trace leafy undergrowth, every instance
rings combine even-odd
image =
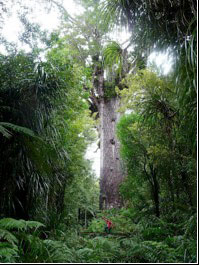
[[[76,229],[65,230],[66,226],[60,226],[50,238],[42,239],[39,230],[44,229],[41,223],[19,220],[9,219],[4,219],[0,220],[0,262],[4,262],[49,263],[192,263],[196,262],[197,245],[196,230],[197,226],[195,214],[188,218],[183,217],[181,222],[172,223],[162,219],[158,219],[154,217],[137,218],[129,209],[119,210],[113,210],[100,213],[91,222],[86,230],[81,229],[79,234]],[[100,235],[100,232],[104,232],[104,222],[101,216],[105,216],[113,221],[114,227],[111,234],[104,236],[104,234]],[[82,231],[91,232],[86,234],[81,233]],[[93,235],[96,231],[96,235]]]
[[[99,236],[93,238],[89,238],[89,234],[84,236],[84,248],[81,249],[81,254],[84,254],[85,247],[88,250],[81,262],[100,262],[139,263],[143,262],[148,263],[158,263],[165,262],[169,263],[188,262],[196,262],[196,255],[197,251],[196,236],[197,233],[196,228],[196,215],[191,216],[188,221],[184,215],[184,222],[173,223],[153,216],[145,218],[139,218],[129,209],[117,210],[112,208],[112,210],[97,214],[97,217],[91,223],[86,231],[89,232],[104,232],[104,222],[101,216],[105,216],[113,222],[114,226],[111,234],[106,236],[107,237]]]

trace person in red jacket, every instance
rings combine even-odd
[[[111,221],[104,217],[101,218],[106,222],[105,231],[106,233],[110,233],[113,226],[113,223]]]

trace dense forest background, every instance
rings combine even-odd
[[[0,141],[1,145],[0,160],[0,263],[197,263],[197,5],[196,1],[138,0],[77,0],[73,1],[84,10],[78,15],[71,15],[60,0],[30,0],[47,12],[55,10],[60,21],[60,26],[51,32],[42,29],[39,24],[30,20],[34,8],[22,1],[10,0],[5,2],[0,0],[0,46],[4,48],[0,52]],[[18,17],[24,29],[19,34],[18,44],[8,41],[1,33],[6,22],[16,6],[19,8]],[[88,146],[97,141],[101,156],[99,180],[92,170],[92,163],[85,156]],[[152,52],[165,53],[172,58],[172,66],[170,72],[165,75],[159,66],[148,63]],[[104,232],[104,216],[112,221],[114,225],[110,234]],[[118,42],[113,36],[120,36],[125,30],[129,38]],[[29,52],[20,45],[24,44],[29,48]]]

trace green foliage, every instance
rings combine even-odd
[[[13,131],[21,133],[27,135],[25,136],[36,137],[34,133],[34,132],[27,128],[21,126],[17,126],[13,124],[4,122],[0,122],[0,131],[5,137],[9,138],[13,135],[12,134],[8,129],[7,131],[6,127],[12,129]]]
[[[0,220],[0,261],[4,263],[8,263],[9,262],[14,263],[22,259],[22,257],[25,253],[24,252],[22,243],[29,235],[30,238],[30,233],[33,233],[32,240],[29,241],[32,245],[36,237],[34,235],[37,229],[41,228],[39,227],[44,227],[44,225],[38,222],[34,221],[17,220],[12,218],[4,218]],[[27,235],[26,233],[28,233],[28,236]]]
[[[51,77],[45,78],[46,74],[42,65],[35,65],[34,56],[19,53],[7,56],[1,56],[0,80],[1,84],[0,95],[0,100],[1,110],[0,114],[1,126],[13,134],[13,138],[2,139],[2,150],[4,150],[4,156],[1,166],[1,178],[2,188],[4,191],[0,193],[2,197],[1,204],[1,211],[5,214],[10,214],[17,211],[20,217],[27,217],[27,199],[26,195],[22,195],[24,190],[32,201],[35,192],[39,190],[44,191],[45,180],[43,171],[43,177],[40,172],[36,171],[36,166],[29,156],[30,152],[26,143],[31,142],[35,142],[32,146],[32,150],[38,148],[38,144],[42,143],[41,139],[37,136],[42,133],[43,127],[49,117],[49,113],[53,105],[52,99],[56,93],[57,86],[50,81]],[[31,182],[38,179],[37,188]],[[21,190],[21,195],[17,194]]]
[[[196,86],[196,7],[193,1],[146,1],[105,1],[105,12],[113,22],[117,17],[117,24],[121,22],[133,29],[132,38],[134,44],[132,56],[137,58],[136,69],[143,69],[120,81],[129,70],[130,62],[127,52],[117,42],[109,42],[108,27],[101,16],[98,1],[80,0],[85,9],[85,13],[74,18],[58,3],[56,4],[67,21],[62,21],[63,28],[51,35],[51,39],[46,39],[46,33],[41,31],[38,24],[31,24],[25,14],[19,13],[26,32],[21,33],[20,40],[32,46],[33,52],[28,54],[14,52],[7,56],[0,55],[0,136],[1,144],[0,167],[0,208],[1,212],[0,229],[0,262],[7,263],[25,262],[32,263],[189,263],[196,262],[197,257],[196,170],[196,111],[197,107]],[[84,158],[87,147],[96,138],[88,102],[94,76],[105,70],[107,77],[104,83],[104,95],[106,99],[117,96],[116,91],[122,99],[122,111],[131,110],[132,114],[123,116],[118,125],[118,133],[121,143],[121,152],[126,170],[126,177],[120,188],[126,209],[114,209],[96,214],[98,208],[99,186],[98,181],[91,171],[91,163]],[[155,47],[163,51],[169,47],[176,58],[175,71],[171,77],[163,78],[145,68],[148,48]],[[39,62],[37,56],[40,51],[37,44],[40,38],[49,47],[45,62]],[[102,216],[112,220],[114,225],[111,234],[103,235],[105,223]],[[7,4],[0,3],[0,7],[6,13]],[[7,44],[7,50],[15,51],[15,47]],[[92,232],[91,234],[81,234],[81,231]],[[1,21],[5,18],[0,14]],[[9,217],[18,217],[18,220]]]
[[[186,138],[190,145],[194,156],[196,152],[196,137],[195,137],[197,129],[197,94],[196,83],[197,85],[196,76],[197,69],[196,66],[196,46],[195,31],[194,35],[189,39],[183,47],[181,52],[179,61],[176,61],[175,70],[173,74],[173,78],[175,81],[179,107],[180,110],[179,113],[182,121],[181,126],[181,131],[185,130],[187,135]]]
[[[106,100],[107,98],[107,100],[117,96],[117,94],[115,90],[115,82],[110,82],[106,81],[104,85],[104,96]]]
[[[192,148],[193,155],[196,155],[196,130],[197,118],[196,114],[197,108],[196,78],[197,74],[197,43],[196,39],[197,25],[197,7],[196,2],[190,1],[160,1],[134,1],[112,0],[107,0],[102,2],[102,12],[111,25],[119,24],[128,27],[132,34],[132,45],[135,51],[142,55],[150,56],[151,49],[157,51],[170,52],[175,61],[173,83],[177,92],[176,97],[179,108],[179,114],[182,120],[181,127],[182,131],[187,129],[186,134],[187,141]]]
[[[118,92],[122,98],[122,105],[121,110],[125,111],[127,109],[133,110],[131,114],[123,116],[118,125],[118,135],[121,142],[121,153],[128,171],[128,175],[125,181],[122,185],[121,190],[125,198],[131,201],[135,207],[150,210],[150,199],[154,200],[157,215],[158,213],[158,204],[161,209],[162,214],[176,209],[182,205],[188,210],[189,206],[193,207],[196,201],[195,192],[191,194],[191,189],[194,189],[196,177],[194,158],[192,156],[192,143],[185,140],[189,137],[190,133],[189,129],[185,129],[184,124],[186,121],[186,117],[182,119],[181,112],[183,110],[179,103],[172,79],[167,79],[159,77],[155,74],[147,70],[138,71],[136,75],[129,76],[126,81],[129,88]],[[168,189],[169,191],[169,200],[168,197]]]
[[[77,242],[72,244],[76,246],[73,250],[76,256],[76,261],[88,263],[94,262],[131,263],[169,263],[192,262],[196,261],[196,240],[193,239],[194,234],[190,235],[187,240],[185,231],[187,215],[182,218],[178,224],[171,223],[164,218],[159,219],[149,215],[141,218],[139,221],[135,217],[135,212],[132,212],[132,208],[124,208],[120,210],[114,209],[98,213],[97,218],[93,220],[86,231],[92,231],[92,234],[83,234],[84,238],[81,237],[72,239]],[[97,232],[104,232],[103,221],[100,216],[105,216],[109,219],[112,220],[115,226],[110,234],[106,236],[101,236],[97,234]],[[196,220],[196,215],[191,218],[192,225]],[[92,239],[94,231],[96,234]],[[197,227],[196,222],[193,228]],[[141,215],[138,211],[136,215]]]
[[[123,51],[119,44],[116,42],[111,42],[111,43],[107,45],[104,49],[103,54],[103,63],[105,67],[105,68],[109,69],[110,72],[113,71],[114,67],[117,67],[117,71],[116,69],[117,74],[121,74],[122,69],[123,65]]]
[[[75,189],[78,190],[78,185],[82,185],[85,179],[95,187],[95,182],[92,178],[88,164],[85,160],[84,155],[88,144],[92,142],[95,138],[95,134],[92,128],[93,124],[86,100],[88,97],[86,93],[82,88],[82,69],[71,63],[67,56],[61,61],[57,50],[52,50],[51,54],[49,53],[48,62],[44,63],[33,63],[34,57],[23,54],[14,55],[2,57],[1,64],[0,79],[2,85],[0,91],[1,100],[0,127],[5,136],[3,140],[2,150],[6,150],[4,153],[5,164],[2,158],[1,170],[6,172],[1,174],[2,191],[3,189],[1,204],[2,214],[28,218],[36,213],[38,217],[44,222],[49,222],[50,215],[54,212],[57,222],[63,212],[65,191],[71,184],[72,180],[75,179]],[[79,199],[82,195],[87,193],[87,188],[78,193]],[[74,211],[77,212],[78,202],[75,207]],[[11,132],[13,136],[8,138]],[[42,211],[43,216],[39,216]]]
[[[68,52],[69,51],[62,51],[62,56],[60,59],[60,48],[50,50],[48,56],[49,60],[55,67],[59,67],[60,71],[56,73],[63,78],[63,82],[70,82],[71,89],[67,91],[64,101],[59,102],[59,108],[52,117],[52,121],[60,135],[60,136],[57,142],[59,148],[64,148],[67,152],[67,161],[63,156],[61,166],[63,169],[63,175],[68,175],[63,184],[65,185],[62,195],[63,197],[63,208],[62,217],[69,226],[77,222],[77,216],[78,208],[89,212],[93,212],[96,206],[98,193],[98,189],[95,178],[91,172],[91,164],[84,158],[87,146],[95,140],[95,133],[93,129],[94,122],[90,116],[89,106],[87,101],[88,97],[87,92],[83,88],[84,69],[83,69],[75,64],[69,70],[73,77],[66,75],[68,58],[67,60]],[[57,224],[55,221],[56,215],[53,207],[48,209],[51,216],[51,221],[47,218],[50,226],[56,228]],[[48,141],[52,143],[51,128],[49,128],[48,135]],[[54,197],[55,203],[56,201],[56,197]],[[65,52],[65,56],[63,56],[64,52]]]
[[[11,218],[4,218],[0,220],[0,224],[1,228],[6,229],[15,229],[20,230],[33,229],[31,228],[38,229],[40,227],[44,226],[44,225],[36,221],[32,221],[18,220]]]
[[[29,241],[29,245],[27,241],[26,243],[28,244],[27,247],[27,254],[22,257],[22,261],[24,262],[47,263],[56,263],[69,262],[69,263],[73,261],[73,254],[72,250],[67,247],[63,242],[54,240],[46,239],[48,240],[42,240],[37,237],[38,238],[32,238],[31,236],[25,240]]]
[[[184,42],[185,36],[190,36],[196,25],[196,9],[197,11],[196,3],[190,2],[186,2],[186,4],[182,1],[177,2],[173,1],[141,1],[106,0],[102,2],[102,13],[107,21],[112,25],[122,25],[127,27],[132,33],[132,37],[134,41],[134,44],[138,50],[146,51],[148,47],[166,48],[171,45],[175,48],[176,44],[179,45]],[[175,19],[175,25],[172,23]]]

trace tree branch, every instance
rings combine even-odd
[[[70,22],[75,23],[77,23],[75,19],[70,15],[69,14],[62,4],[59,3],[55,0],[51,0],[51,4],[52,3],[57,6],[57,7],[60,11],[60,12],[66,16]]]

